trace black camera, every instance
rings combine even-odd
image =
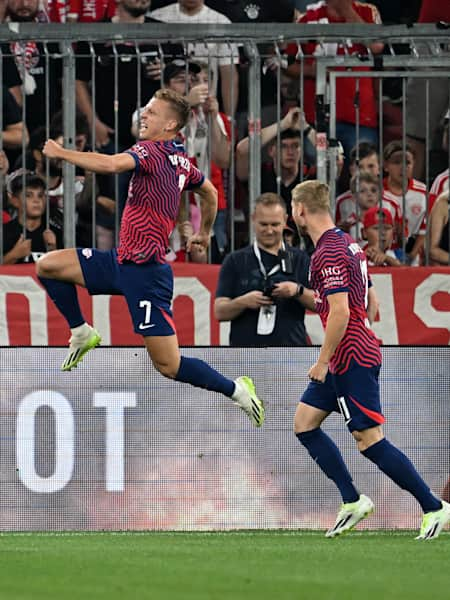
[[[263,294],[263,295],[268,297],[270,298],[272,297],[272,293],[274,289],[276,286],[276,284],[272,282],[266,281],[264,285]]]

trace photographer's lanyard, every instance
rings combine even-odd
[[[269,277],[274,274],[280,270],[280,264],[275,265],[267,274],[267,272],[261,258],[261,253],[256,240],[253,241],[253,247],[254,253],[258,262],[260,271],[263,276],[266,282]],[[283,241],[281,245],[284,252],[285,248]]]

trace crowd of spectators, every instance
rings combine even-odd
[[[119,40],[114,44],[94,42],[95,61],[88,42],[76,43],[76,148],[82,152],[95,148],[107,154],[123,151],[136,141],[140,111],[156,90],[165,86],[185,94],[192,108],[190,123],[179,133],[189,155],[217,187],[219,203],[210,260],[220,264],[229,250],[230,227],[239,229],[239,220],[246,225],[236,239],[238,247],[248,244],[248,182],[251,144],[248,117],[248,59],[242,46],[233,44],[131,42]],[[379,115],[378,85],[372,78],[337,79],[336,134],[338,140],[336,222],[366,248],[371,262],[376,265],[424,265],[427,252],[432,264],[448,264],[448,82],[444,77],[430,79],[429,104],[424,103],[425,81],[413,80],[407,96],[407,114],[402,116],[402,103],[392,86],[383,87],[383,115]],[[63,142],[61,63],[56,46],[31,41],[0,44],[2,63],[3,126],[0,171],[3,180],[3,262],[29,262],[36,254],[62,245],[64,181],[62,165],[57,161],[44,161],[42,150],[46,137]],[[24,22],[75,22],[219,24],[243,23],[398,23],[450,21],[450,9],[432,0],[410,2],[405,12],[400,4],[374,0],[371,4],[340,0],[325,0],[313,4],[292,0],[177,0],[5,0],[0,3],[0,20]],[[292,243],[311,253],[310,241],[297,233],[290,214],[290,193],[299,181],[315,177],[317,118],[315,100],[316,56],[380,54],[387,51],[383,43],[357,44],[319,44],[312,40],[301,47],[306,58],[299,61],[297,44],[257,46],[261,55],[261,193],[279,194],[287,210],[286,232]],[[126,200],[129,173],[121,174],[117,180],[76,170],[76,244],[109,249],[115,244],[115,231]],[[192,194],[183,200],[176,230],[172,235],[167,260],[206,262],[209,258],[201,251],[187,255],[184,242],[199,226],[198,199]],[[433,164],[425,173],[424,106],[428,109]],[[236,191],[235,223],[229,220],[229,193],[232,186]],[[428,248],[425,243],[427,226],[431,226]],[[281,104],[276,104],[279,87]],[[235,170],[236,182],[229,180]]]

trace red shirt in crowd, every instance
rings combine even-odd
[[[48,5],[48,11],[50,22],[64,22],[69,19],[80,22],[94,22],[113,17],[116,12],[116,0],[49,0]]]
[[[418,22],[425,23],[434,23],[439,21],[450,22],[450,2],[442,2],[442,0],[422,0],[422,4]]]
[[[336,120],[341,122],[356,123],[356,113],[354,103],[356,88],[356,79],[350,78],[338,78],[336,82],[336,96],[337,100],[336,113]],[[372,127],[377,127],[377,108],[372,78],[360,78],[359,83],[359,104],[360,108],[359,121],[361,126]],[[309,42],[301,46],[305,55],[326,55],[331,56],[347,54],[367,54],[366,46],[359,44],[349,44],[345,50],[342,44],[329,43],[320,45],[315,42]],[[299,18],[298,23],[343,23],[345,19],[329,16],[326,0],[308,6],[306,12]],[[315,123],[315,79],[304,77],[304,106],[307,122]],[[381,24],[381,19],[378,10],[374,5],[368,3],[352,2],[353,8],[366,23],[373,24]],[[314,59],[305,59],[305,63],[313,64]],[[367,67],[352,70],[368,71]],[[292,45],[288,50],[292,54]],[[345,70],[345,68],[336,68],[336,70]]]

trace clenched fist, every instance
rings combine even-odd
[[[43,150],[43,154],[49,158],[61,158],[61,154],[62,146],[53,140],[52,139],[48,139],[45,144]]]

